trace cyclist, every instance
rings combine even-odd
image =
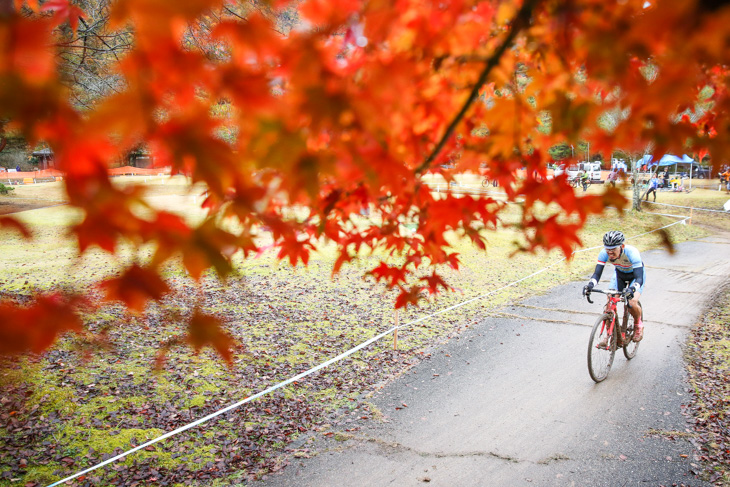
[[[633,316],[635,325],[633,341],[638,342],[643,339],[643,323],[641,319],[642,312],[639,300],[646,281],[646,272],[639,252],[635,247],[624,244],[625,240],[624,234],[619,231],[609,231],[603,237],[604,249],[599,253],[598,260],[594,273],[587,285],[583,289],[583,295],[589,294],[599,280],[606,264],[609,260],[615,267],[615,273],[609,288],[621,291],[628,285],[631,291],[627,297],[630,304],[629,312]],[[602,343],[598,346],[606,346],[607,344]]]
[[[583,192],[587,191],[588,184],[590,179],[590,177],[587,171],[583,170],[579,173],[580,182],[583,188]]]

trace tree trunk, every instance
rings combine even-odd
[[[633,210],[641,212],[641,198],[640,187],[638,179],[638,163],[631,156],[630,160],[632,165],[633,187]]]

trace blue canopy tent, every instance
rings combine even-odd
[[[677,156],[669,154],[665,154],[659,161],[652,162],[653,158],[651,155],[645,155],[640,160],[641,165],[647,164],[646,165],[649,169],[654,168],[654,172],[658,172],[658,167],[675,166],[675,175],[677,172],[677,166],[680,164],[689,164],[690,166],[689,174],[690,180],[690,188],[692,183],[692,168],[698,163],[684,153],[681,158]]]

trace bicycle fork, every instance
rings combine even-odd
[[[607,345],[609,349],[613,346],[611,338],[613,334],[615,327],[616,319],[616,315],[611,310],[607,313],[610,317],[610,321],[607,328],[605,320],[602,326],[601,335],[605,331],[607,337],[609,341]]]

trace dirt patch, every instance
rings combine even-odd
[[[0,199],[0,215],[4,215],[41,208],[62,204],[66,203],[32,199],[4,199]]]
[[[62,182],[41,183],[37,184],[11,186],[12,192],[7,195],[0,195],[0,215],[4,215],[53,206],[66,203],[65,187]]]

